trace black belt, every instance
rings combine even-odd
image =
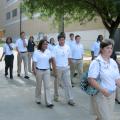
[[[4,55],[7,56],[13,56],[13,54],[9,55]]]
[[[38,70],[40,70],[45,71],[49,69],[39,69],[37,66],[36,68]]]
[[[19,52],[22,53],[27,53],[27,51],[23,52]]]

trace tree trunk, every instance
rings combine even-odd
[[[115,42],[114,37],[115,33],[117,29],[118,28],[111,28],[109,31],[109,38],[113,39]]]
[[[101,16],[102,21],[106,29],[108,30],[109,34],[109,38],[113,39],[114,41],[114,35],[118,27],[120,22],[119,23],[119,19],[117,19],[114,23],[110,24],[111,23],[106,20]]]
[[[60,19],[58,31],[59,33],[64,32],[64,16],[60,16]]]

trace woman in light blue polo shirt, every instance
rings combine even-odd
[[[113,51],[113,42],[110,40],[105,40],[101,42],[100,47],[100,54],[95,60],[94,59],[90,65],[88,75],[88,79],[91,85],[92,86],[100,91],[99,92],[97,95],[91,97],[92,107],[94,111],[94,112],[97,116],[97,120],[112,120],[113,114],[113,110],[115,102],[115,96],[116,86],[117,84],[120,88],[120,76],[118,68],[117,63],[111,58],[110,57]],[[96,79],[99,75],[100,79],[100,83],[97,82]]]

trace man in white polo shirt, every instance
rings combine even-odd
[[[73,45],[75,42],[74,35],[75,34],[71,33],[70,33],[69,37],[70,35],[70,40],[64,42],[70,47],[71,50]]]
[[[72,92],[72,87],[70,79],[70,69],[69,65],[71,60],[71,52],[69,46],[65,44],[65,36],[61,35],[60,36],[59,34],[58,39],[59,44],[55,47],[54,52],[56,64],[57,74],[57,76],[54,83],[54,100],[57,101],[58,101],[59,94],[58,93],[59,84],[61,81],[64,88],[67,101],[69,105],[74,106],[75,102],[74,104]]]
[[[80,39],[81,39],[79,35],[76,35],[75,38],[75,42],[72,47],[71,52],[72,50],[72,63],[70,67],[71,73],[71,80],[73,87],[74,85],[73,86],[74,82],[73,79],[75,71],[76,70],[78,74],[78,78],[80,79],[82,78],[80,78],[83,72],[83,62],[84,48],[82,44],[80,43]]]
[[[21,69],[21,65],[23,59],[24,67],[25,74],[24,78],[29,79],[28,74],[28,57],[27,48],[28,42],[26,38],[25,37],[25,32],[21,32],[20,35],[21,38],[16,41],[16,47],[18,54],[17,58],[18,60],[18,68],[17,73],[18,71],[18,77],[20,77]]]

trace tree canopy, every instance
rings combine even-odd
[[[85,22],[90,21],[93,19],[97,16],[99,16],[101,19],[105,27],[109,32],[110,34],[110,38],[113,38],[114,36],[114,34],[120,23],[120,0],[23,0],[23,5],[27,13],[28,13],[31,15],[33,15],[35,13],[40,13],[41,18],[43,16],[51,17],[51,16],[57,21],[59,21],[62,15],[64,17],[64,21],[68,23],[71,22],[75,21],[79,21],[82,25],[82,23],[87,23]]]

